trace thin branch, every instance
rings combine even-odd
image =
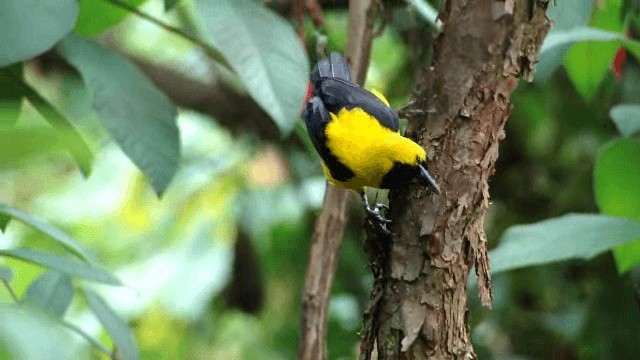
[[[323,10],[321,4],[316,0],[306,0],[305,5],[310,17],[316,28],[324,26],[325,20]]]
[[[231,67],[222,54],[216,49],[204,41],[184,31],[179,28],[169,24],[147,13],[140,10],[134,6],[128,4],[120,0],[103,0],[116,6],[126,10],[170,32],[182,37],[203,48],[210,57],[221,65],[232,71]]]
[[[293,12],[296,26],[296,32],[300,40],[303,45],[305,44],[305,37],[304,18],[303,20],[304,15],[304,11],[303,0],[294,0],[292,3],[293,8]]]
[[[301,339],[298,350],[298,359],[311,360],[316,359],[323,360],[327,358],[326,349],[327,320],[329,299],[332,284],[338,263],[339,253],[347,220],[347,207],[351,192],[328,184],[325,195],[323,209],[316,221],[312,240],[302,301],[303,311],[301,319]],[[376,2],[371,0],[351,0],[349,4],[349,27],[347,45],[345,55],[352,68],[352,77],[356,83],[363,84],[369,61],[373,31],[373,25],[377,10]]]

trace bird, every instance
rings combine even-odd
[[[375,90],[369,91],[352,82],[350,68],[343,56],[333,51],[328,57],[318,61],[310,76],[312,94],[303,111],[303,117],[310,139],[321,160],[321,164],[327,180],[333,185],[358,192],[368,217],[379,224],[381,229],[387,234],[386,224],[391,222],[380,215],[380,209],[387,207],[377,204],[371,209],[365,190],[368,187],[380,189],[395,189],[407,186],[412,182],[416,182],[426,187],[436,194],[440,194],[440,189],[428,170],[426,151],[414,141],[401,135],[399,131],[399,117],[383,94]]]

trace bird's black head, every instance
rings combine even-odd
[[[435,193],[440,194],[439,188],[435,181],[428,171],[426,162],[422,161],[414,165],[399,163],[396,162],[388,173],[383,177],[380,188],[389,189],[399,188],[407,185],[411,182],[416,181],[420,184],[425,186]]]

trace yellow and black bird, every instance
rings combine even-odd
[[[329,57],[318,62],[311,75],[311,81],[313,88],[313,96],[308,102],[303,114],[308,132],[315,148],[322,159],[324,172],[329,182],[339,187],[356,190],[360,193],[368,216],[382,225],[389,221],[380,216],[378,204],[371,210],[363,187],[372,187],[382,189],[392,189],[406,186],[413,181],[417,181],[439,195],[439,188],[427,169],[425,150],[413,141],[400,135],[399,130],[399,119],[396,111],[389,107],[387,99],[377,91],[368,91],[351,82],[350,69],[344,58],[339,53],[331,53]]]

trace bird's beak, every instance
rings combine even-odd
[[[424,166],[420,165],[418,165],[420,172],[419,176],[418,178],[420,183],[432,190],[432,191],[438,195],[440,195],[440,190],[438,186],[435,181]]]

